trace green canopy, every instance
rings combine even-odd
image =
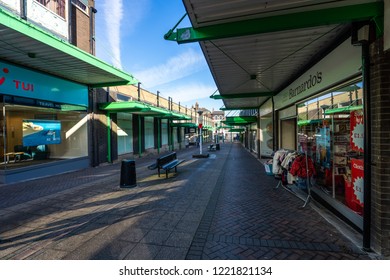
[[[183,123],[179,123],[181,122],[177,123],[172,123],[171,126],[174,127],[182,127],[193,128],[197,128],[198,126],[194,123],[187,122]]]
[[[101,103],[99,106],[100,109],[111,113],[125,112],[130,113],[146,116],[152,116],[156,117],[169,119],[186,120],[192,119],[189,116],[170,111],[163,108],[158,107],[148,104],[137,101],[128,101],[126,102],[115,102]]]
[[[256,116],[236,116],[234,117],[226,117],[226,120],[221,122],[227,125],[233,126],[238,125],[247,125],[258,121]]]
[[[348,106],[339,108],[329,109],[325,110],[325,115],[340,114],[348,114],[352,111],[363,109],[363,105],[358,105],[356,106]]]
[[[312,124],[316,124],[324,122],[323,121],[323,119],[312,119],[310,120],[302,120],[298,121],[297,125],[300,126],[304,126]]]

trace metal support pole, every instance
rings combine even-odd
[[[202,134],[202,128],[200,128],[200,136],[199,134],[200,140],[199,139],[200,147],[200,153],[202,156],[202,142],[203,144],[202,137],[203,139]]]
[[[111,147],[111,119],[110,114],[111,113],[107,112],[107,160],[108,162],[112,162]]]
[[[309,170],[308,163],[308,159],[307,150],[305,153],[306,169],[306,174],[307,176],[306,181],[308,194],[304,204],[301,208],[302,208],[306,207],[308,203],[309,203],[311,199],[311,194],[310,181]]]
[[[157,139],[157,146],[158,154],[160,154],[160,149],[161,141],[160,143],[161,133],[161,119],[158,119],[157,122],[157,128],[158,132]]]
[[[138,140],[139,154],[139,158],[143,157],[142,156],[142,146],[141,139],[142,135],[141,122],[141,116],[138,116]]]

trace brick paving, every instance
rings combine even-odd
[[[220,151],[213,151],[208,158],[196,159],[191,156],[199,151],[194,147],[177,151],[178,157],[186,161],[178,167],[178,174],[171,174],[167,180],[164,176],[158,177],[155,170],[149,170],[145,167],[154,162],[155,154],[135,159],[137,170],[137,186],[133,188],[119,188],[120,164],[116,163],[51,177],[26,182],[0,186],[0,259],[235,259],[369,259],[373,257],[360,249],[309,205],[303,209],[299,209],[304,202],[282,188],[274,189],[277,183],[272,177],[265,174],[263,165],[238,143],[223,143]]]

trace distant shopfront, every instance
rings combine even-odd
[[[278,149],[295,150],[308,156],[315,165],[316,175],[311,179],[312,193],[339,212],[361,230],[363,227],[363,220],[362,215],[364,208],[363,190],[364,186],[364,152],[363,148],[364,134],[364,125],[363,104],[361,48],[352,46],[350,39],[343,43],[274,98],[274,103],[277,119]]]
[[[0,98],[1,102],[0,131],[0,182],[5,183],[33,178],[78,169],[89,166],[88,153],[88,131],[87,126],[88,86],[82,85],[0,61]]]

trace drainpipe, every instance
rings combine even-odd
[[[20,17],[25,20],[27,20],[26,2],[26,0],[20,0]]]
[[[141,90],[140,87],[141,83],[139,81],[138,84],[138,90],[137,88],[138,96],[138,101],[140,101],[140,94]]]
[[[368,42],[362,42],[362,59],[363,91],[363,96],[364,104],[363,102],[364,116],[364,184],[364,200],[363,223],[363,249],[367,251],[371,251],[371,241],[370,243],[371,235],[371,163],[372,159],[371,154],[371,148],[372,144],[371,137],[371,111],[370,104],[371,106],[370,87],[370,69],[369,46]]]
[[[95,55],[95,15],[97,12],[97,10],[92,6],[90,6],[90,19],[89,17],[90,23],[90,53],[93,55]]]

